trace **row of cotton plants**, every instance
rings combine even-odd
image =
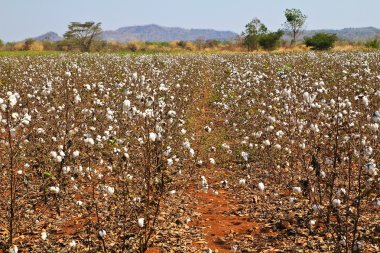
[[[214,104],[228,134],[223,143],[219,143],[220,163],[225,166],[229,164],[238,164],[243,171],[240,185],[256,189],[256,194],[265,194],[265,202],[274,201],[281,206],[288,205],[290,213],[295,202],[303,203],[296,208],[303,213],[304,227],[310,230],[310,235],[320,235],[330,242],[337,251],[360,251],[366,244],[375,244],[379,242],[377,224],[379,220],[380,188],[378,165],[379,161],[380,73],[380,55],[376,53],[336,53],[316,54],[312,52],[299,54],[243,56],[230,56],[225,62],[227,77],[215,86]]]
[[[170,189],[173,181],[182,174],[182,168],[193,163],[192,134],[186,128],[186,114],[190,104],[198,99],[194,94],[196,90],[202,88],[204,77],[201,69],[212,62],[205,57],[177,56],[173,57],[155,56],[127,57],[100,55],[63,55],[39,57],[1,57],[0,62],[1,139],[0,144],[1,160],[0,175],[3,182],[0,192],[0,228],[6,228],[5,235],[0,241],[0,248],[14,252],[22,251],[41,252],[55,251],[66,252],[89,250],[93,252],[106,252],[110,250],[126,252],[145,252],[157,226],[162,201],[176,190]]]

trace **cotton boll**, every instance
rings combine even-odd
[[[302,191],[301,187],[293,187],[293,191],[296,193],[301,193]]]
[[[247,152],[243,151],[241,152],[241,156],[242,156],[244,161],[248,161],[249,155]]]
[[[105,230],[100,230],[98,233],[98,234],[100,238],[104,238],[106,235],[107,234]]]
[[[258,189],[261,191],[264,191],[265,189],[264,183],[260,182],[258,185]]]
[[[60,190],[61,189],[57,186],[53,186],[49,187],[49,190],[53,193],[58,194]]]
[[[169,194],[169,195],[173,196],[176,192],[176,190],[172,190],[168,192]]]
[[[80,153],[81,152],[77,150],[73,152],[73,158],[75,158],[79,157]]]
[[[239,185],[244,186],[246,183],[246,179],[240,179],[239,181]]]
[[[215,165],[216,163],[215,159],[213,158],[209,158],[209,160],[210,164]]]
[[[43,232],[41,234],[41,238],[42,240],[46,240],[47,238],[47,234],[45,230],[43,230]]]
[[[75,240],[73,240],[69,243],[69,247],[73,248],[77,247],[75,246],[77,245]]]
[[[138,218],[138,226],[141,228],[145,227],[144,226],[144,218]]]
[[[341,204],[341,200],[339,199],[334,199],[332,203],[333,205],[333,207],[338,208]]]
[[[106,186],[106,188],[105,188],[107,193],[111,195],[114,194],[115,189],[114,188],[110,186]]]
[[[9,249],[9,251],[8,249],[9,253],[18,253],[18,247],[16,245],[12,245]]]

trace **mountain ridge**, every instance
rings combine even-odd
[[[227,41],[232,40],[239,35],[237,33],[230,31],[220,31],[212,29],[200,29],[190,28],[190,29],[178,27],[169,27],[152,24],[147,25],[141,25],[121,27],[115,30],[104,30],[100,38],[109,42],[115,41],[116,42],[145,41],[157,42],[166,41],[174,41],[178,40],[189,41],[194,41],[198,39],[209,40],[216,40]],[[319,32],[336,33],[339,39],[351,41],[362,41],[371,39],[376,37],[380,38],[380,29],[375,27],[369,27],[334,29],[321,29],[307,30],[298,38],[301,39],[304,37],[309,37]],[[32,38],[36,40],[45,40],[55,42],[63,39],[64,38],[54,32],[49,32],[42,35]],[[290,35],[284,35],[283,40],[290,40]]]

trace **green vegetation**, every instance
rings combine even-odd
[[[89,52],[94,41],[101,35],[102,31],[101,27],[101,23],[89,22],[82,23],[78,22],[71,22],[69,26],[68,27],[68,31],[64,34],[64,38],[68,41],[70,46],[76,47],[80,49],[81,51],[85,52]]]
[[[337,41],[337,36],[334,34],[322,33],[318,33],[311,37],[306,37],[304,40],[304,42],[307,47],[311,47],[314,50],[327,50],[333,47],[335,42]]]
[[[285,29],[290,33],[292,37],[292,42],[290,43],[294,44],[296,41],[297,36],[301,33],[307,18],[307,16],[302,13],[299,9],[286,9],[285,12],[286,21],[284,25]]]
[[[376,38],[375,38],[371,40],[370,40],[365,43],[365,46],[368,48],[376,49],[380,49],[380,40]]]
[[[272,32],[265,34],[261,35],[259,38],[259,45],[264,49],[270,51],[275,49],[279,46],[281,37],[283,36],[284,32],[280,30],[276,32]]]

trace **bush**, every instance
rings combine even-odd
[[[379,39],[375,38],[375,39],[370,40],[365,43],[365,46],[368,48],[376,49],[380,49],[380,43]]]
[[[333,47],[335,42],[337,41],[337,37],[336,34],[321,33],[317,33],[312,37],[306,37],[304,40],[304,42],[307,47],[311,47],[314,50],[327,50]]]
[[[258,39],[259,44],[263,49],[268,50],[273,50],[277,48],[279,46],[281,37],[283,36],[283,32],[282,31],[278,31],[276,32],[272,32],[265,34],[259,36],[259,41]]]

